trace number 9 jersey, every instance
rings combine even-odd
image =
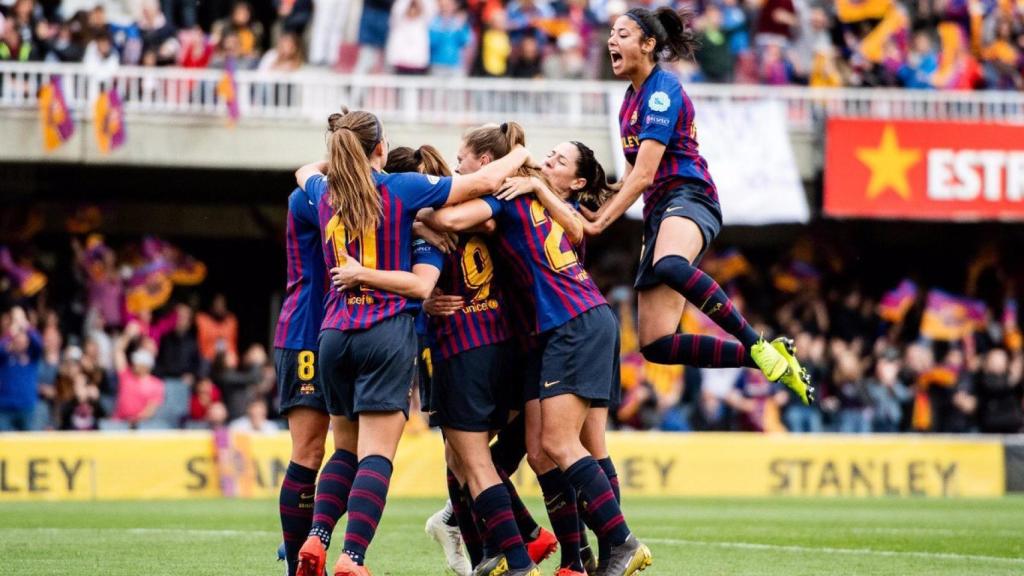
[[[541,333],[554,329],[593,308],[607,304],[593,280],[581,265],[574,249],[561,226],[552,220],[540,202],[532,196],[522,196],[504,203],[490,195],[481,199],[488,204],[499,227],[497,246],[515,288],[525,291],[535,310],[534,332]]]

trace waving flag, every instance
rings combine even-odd
[[[70,111],[67,106],[61,86],[61,80],[59,76],[53,75],[50,79],[40,90],[38,100],[41,123],[43,131],[43,139],[44,149],[49,152],[56,149],[73,135],[75,126]]]
[[[122,102],[116,89],[102,91],[94,105],[94,131],[98,147],[102,153],[108,153],[122,146],[125,140],[125,128]]]
[[[790,294],[795,294],[801,291],[818,285],[821,274],[814,266],[806,262],[800,261],[794,261],[786,268],[778,271],[773,278],[773,283],[776,289],[782,292]]]
[[[237,84],[235,78],[235,64],[233,60],[228,60],[226,67],[217,86],[217,93],[220,99],[226,103],[228,113],[231,123],[237,122],[240,116],[239,105],[237,95]]]
[[[921,335],[934,340],[960,340],[984,325],[986,306],[982,301],[956,296],[940,290],[934,289],[928,292],[925,309],[920,328]]]
[[[730,248],[705,259],[701,266],[708,275],[714,278],[721,285],[727,284],[740,277],[751,273],[752,268],[749,262],[738,249]]]
[[[35,270],[29,266],[25,266],[15,262],[8,248],[4,246],[0,248],[0,271],[9,277],[20,294],[26,297],[31,297],[36,295],[47,283],[47,277],[42,273]]]
[[[905,279],[894,289],[885,293],[879,302],[877,312],[882,319],[892,323],[898,323],[902,321],[906,314],[913,305],[918,295],[918,288],[916,284],[909,280]]]
[[[1018,321],[1018,307],[1017,300],[1013,298],[1008,298],[1004,304],[1002,319],[1002,323],[1004,331],[1004,343],[1009,350],[1014,351],[1019,351],[1024,345],[1024,336],[1021,331]]]

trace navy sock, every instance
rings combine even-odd
[[[746,347],[738,342],[705,335],[685,334],[674,334],[664,336],[642,348],[641,352],[646,360],[660,364],[679,364],[698,367],[715,368],[744,367],[757,368],[756,364],[748,353]]]
[[[372,541],[385,507],[390,479],[393,469],[391,461],[379,455],[371,455],[360,460],[348,501],[348,520],[343,551],[348,554],[356,564],[362,565],[366,555],[366,551]]]
[[[356,473],[357,463],[356,454],[338,448],[332,455],[321,471],[318,481],[312,519],[313,521],[309,534],[320,538],[325,548],[329,547],[332,533],[338,520],[346,512],[350,489]]]
[[[693,265],[684,257],[677,255],[671,255],[661,258],[654,266],[654,273],[661,281],[681,294],[725,331],[733,336],[749,350],[759,339],[758,335],[737,310],[729,298],[715,280]]]
[[[565,472],[565,476],[575,489],[581,493],[587,502],[587,509],[599,539],[608,539],[613,546],[623,543],[630,533],[617,501],[607,478],[593,457],[585,456],[568,468]]]
[[[478,535],[481,548],[481,556],[485,559],[493,557],[499,553],[499,549],[488,529],[483,517],[476,512],[475,500],[471,497],[468,484],[463,488],[465,501],[470,512],[473,527]]]
[[[499,473],[503,472],[509,476],[513,475],[519,467],[526,454],[525,429],[525,416],[521,412],[501,430],[491,448],[492,461]]]
[[[471,562],[474,566],[478,565],[483,558],[482,543],[473,518],[468,499],[468,491],[459,485],[457,478],[449,471],[448,489],[453,509],[453,515],[456,520]]]
[[[561,555],[560,568],[568,568],[582,573],[583,569],[580,557],[580,533],[576,499],[576,491],[569,483],[561,471],[556,468],[537,477],[543,494],[545,505],[553,531],[560,544]]]
[[[511,507],[520,533],[524,540],[531,540],[539,527],[526,506],[518,494],[516,488],[506,473],[503,470],[497,469],[498,474],[509,495],[511,502]]]
[[[312,523],[317,471],[300,465],[294,462],[289,462],[279,496],[279,510],[289,576],[294,576],[297,566],[297,555],[311,528]]]
[[[616,469],[610,456],[596,461],[608,479],[616,500],[621,505],[621,496],[619,483]],[[609,558],[611,545],[608,539],[604,539],[598,538],[598,558]]]
[[[494,542],[498,549],[505,557],[511,569],[521,569],[530,566],[531,560],[525,549],[524,543],[511,508],[511,499],[504,484],[497,484],[481,492],[474,501],[474,508],[478,516],[483,519],[487,529],[489,539]]]

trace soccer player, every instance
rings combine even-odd
[[[619,115],[622,148],[628,164],[622,189],[596,213],[586,213],[591,221],[584,224],[589,236],[601,233],[642,195],[644,199],[644,239],[637,279],[640,350],[648,361],[664,364],[683,364],[705,367],[758,367],[770,381],[782,381],[807,403],[814,399],[808,376],[797,360],[791,339],[778,338],[768,344],[749,324],[718,284],[695,266],[720,231],[722,220],[716,188],[697,144],[693,105],[676,76],[658,66],[658,61],[692,57],[696,38],[688,23],[689,15],[665,7],[652,11],[634,7],[616,20],[607,43],[615,75],[630,81]],[[687,299],[739,342],[706,336],[675,333]]]
[[[356,286],[327,291],[318,362],[336,447],[356,455],[355,467],[340,465],[329,470],[331,460],[320,475],[317,491],[348,515],[343,552],[334,567],[334,576],[366,576],[365,556],[383,512],[395,453],[407,416],[409,394],[416,368],[417,344],[408,299],[392,291]],[[496,190],[505,178],[530,158],[522,146],[473,176],[444,178],[414,174],[382,174],[388,150],[383,127],[373,113],[348,111],[330,116],[328,123],[328,160],[305,165],[296,171],[296,181],[317,206],[326,268],[331,269],[345,263],[349,254],[369,270],[411,271],[412,222],[420,208],[459,203]],[[332,529],[315,519],[309,536],[299,553],[299,576],[321,576]]]
[[[499,253],[516,280],[515,290],[528,295],[533,305],[533,331],[538,334],[537,368],[525,391],[526,404],[528,460],[538,476],[552,524],[563,550],[558,576],[584,574],[579,552],[579,520],[576,508],[576,492],[583,494],[601,538],[607,538],[612,546],[605,574],[609,576],[628,576],[651,565],[651,552],[631,534],[605,473],[581,442],[581,433],[592,402],[608,401],[617,366],[618,323],[590,276],[583,270],[563,228],[556,223],[540,201],[524,195],[506,203],[491,196],[436,211],[427,220],[435,228],[451,231],[467,230],[493,217],[499,226]],[[522,144],[525,139],[519,126],[512,123],[494,129],[504,136],[507,149]],[[540,176],[539,169],[524,168],[523,175]]]
[[[278,382],[281,413],[287,418],[292,445],[291,457],[280,492],[279,507],[288,576],[295,576],[298,552],[312,525],[317,472],[323,462],[325,441],[329,422],[316,362],[317,341],[323,316],[323,297],[325,289],[325,275],[317,208],[300,188],[290,194],[286,230],[287,287],[285,299],[278,320],[274,344],[274,356]],[[354,455],[348,454],[354,463]]]
[[[548,155],[541,165],[542,178],[535,177],[511,177],[495,196],[502,200],[511,200],[524,194],[534,194],[550,215],[562,228],[582,259],[585,238],[582,220],[575,208],[583,205],[599,208],[617,189],[607,182],[604,170],[589,147],[578,141],[559,143]],[[608,477],[616,499],[621,503],[616,470],[605,441],[609,406],[618,405],[620,389],[618,365],[615,366],[609,399],[592,401],[581,433],[581,441]],[[588,574],[595,574],[604,569],[609,559],[611,542],[606,538],[599,538],[599,563],[586,543],[585,533],[581,528],[581,558]],[[594,526],[587,512],[584,498],[579,498],[578,503],[580,517],[588,521],[596,535],[600,527]],[[618,357],[618,343],[616,343],[616,357]]]

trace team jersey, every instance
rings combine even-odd
[[[462,352],[480,347],[505,341],[511,336],[502,303],[504,299],[500,293],[495,277],[494,262],[487,242],[482,235],[460,234],[457,250],[445,255],[427,242],[418,243],[414,250],[414,262],[430,264],[442,271],[437,285],[446,295],[461,296],[465,302],[463,308],[450,316],[438,316],[430,318],[431,342],[442,358],[447,359]]]
[[[278,320],[274,342],[275,348],[294,350],[311,350],[317,348],[317,340],[324,314],[323,303],[327,285],[317,208],[307,195],[297,187],[290,195],[286,229],[287,284],[285,298]]]
[[[492,196],[483,197],[500,228],[498,248],[504,263],[508,264],[514,286],[527,294],[535,314],[534,331],[540,333],[556,328],[585,312],[606,302],[590,276],[581,266],[576,253],[560,225],[554,222],[538,199],[532,196],[523,196],[503,203]]]
[[[653,183],[644,192],[644,216],[646,217],[663,193],[670,190],[682,179],[697,180],[707,184],[707,193],[717,199],[717,191],[704,158],[699,154],[693,103],[683,89],[678,77],[656,66],[637,93],[631,84],[627,89],[619,114],[621,141],[625,158],[631,165],[635,165],[641,142],[647,139],[656,140],[666,146],[664,154],[656,172]]]
[[[451,188],[451,178],[431,176],[414,173],[388,174],[373,172],[380,196],[383,216],[376,230],[359,232],[345,230],[329,201],[327,179],[322,175],[311,176],[306,182],[305,191],[318,206],[319,220],[322,237],[324,262],[328,271],[343,261],[346,253],[359,260],[364,267],[382,270],[410,272],[412,267],[413,222],[418,211],[426,207],[440,208],[446,202]],[[341,292],[332,289],[327,292],[322,329],[357,330],[369,328],[384,320],[409,310],[410,302],[405,298],[396,294],[361,286]]]

